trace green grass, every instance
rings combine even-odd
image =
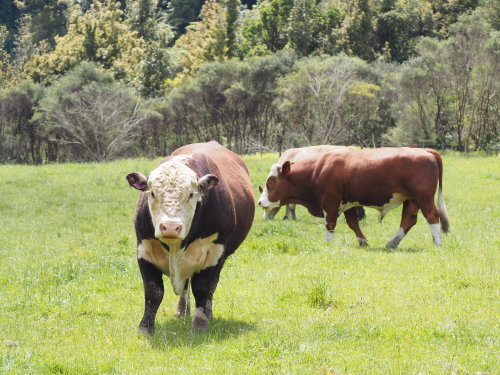
[[[361,224],[371,246],[359,249],[355,236],[340,218],[333,243],[324,243],[324,223],[299,208],[297,222],[280,221],[265,222],[259,209],[249,237],[225,265],[214,301],[214,318],[207,333],[191,334],[190,319],[173,319],[176,299],[169,285],[158,314],[156,334],[150,337],[135,333],[143,311],[143,286],[135,258],[135,236],[132,224],[138,193],[127,185],[124,175],[135,170],[150,172],[156,161],[140,159],[101,164],[73,164],[40,166],[0,166],[0,374],[410,374],[499,374],[499,351],[499,241],[500,163],[496,157],[467,157],[454,154],[445,156],[444,194],[453,232],[443,238],[443,247],[434,247],[428,226],[420,213],[418,222],[396,251],[388,251],[383,247],[399,228],[400,209],[391,211],[380,224],[377,211],[367,209],[367,219]],[[276,155],[246,156],[255,190],[263,182]]]

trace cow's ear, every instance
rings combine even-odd
[[[137,172],[133,172],[128,174],[127,174],[126,178],[130,186],[134,187],[136,189],[141,191],[145,191],[147,188],[147,177],[142,174],[143,173]]]
[[[213,187],[217,185],[219,181],[219,178],[214,175],[210,174],[208,174],[198,179],[198,182],[202,191],[202,193],[205,193]]]
[[[284,162],[281,168],[281,172],[284,176],[288,176],[291,172],[291,163],[289,161],[285,161],[287,162]]]
[[[260,184],[258,188],[260,193],[263,193],[263,189],[261,185]]]

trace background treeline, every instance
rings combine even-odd
[[[319,143],[354,144],[362,146],[415,145],[462,150],[485,150],[497,152],[500,145],[498,130],[500,70],[500,3],[496,0],[354,0],[240,0],[205,1],[201,0],[1,0],[0,5],[0,127],[0,162],[35,163],[66,161],[98,161],[137,155],[160,156],[185,143],[215,139],[239,153],[258,152]]]

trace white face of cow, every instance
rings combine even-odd
[[[148,204],[155,232],[155,237],[170,245],[174,245],[185,239],[191,227],[197,204],[211,187],[215,186],[219,180],[214,175],[206,175],[198,180],[194,171],[185,164],[187,157],[183,156],[177,156],[163,163],[153,170],[148,178],[139,173],[131,173],[126,177],[130,185],[148,194]]]
[[[162,164],[152,171],[148,179],[148,203],[155,231],[155,236],[164,242],[178,241],[184,239],[189,231],[194,215],[197,203],[201,197],[201,191],[194,171],[181,162],[173,160],[170,160]]]
[[[273,181],[278,175],[278,165],[274,164],[271,168],[270,172],[266,180],[266,184],[261,192],[261,195],[259,199],[258,204],[262,207],[268,212],[267,210],[271,210],[274,208],[280,207],[280,201],[272,202],[269,200],[269,196],[268,185],[274,183]]]

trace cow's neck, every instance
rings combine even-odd
[[[282,204],[299,204],[304,206],[309,210],[312,215],[322,217],[322,212],[320,207],[317,193],[313,188],[313,184],[311,183],[314,171],[314,168],[310,168],[297,171],[289,176],[290,182],[290,192],[287,199],[283,200]]]

